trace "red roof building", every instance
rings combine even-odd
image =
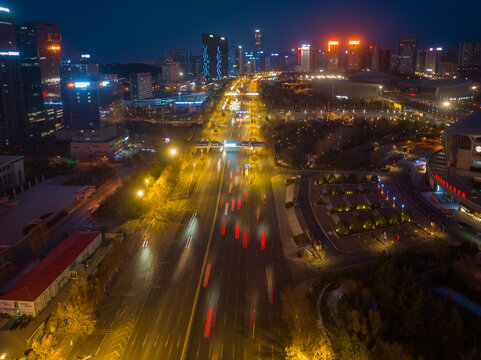
[[[71,234],[54,249],[44,258],[21,278],[0,297],[0,312],[13,314],[17,313],[27,315],[36,316],[59,291],[61,287],[65,285],[70,278],[70,271],[75,265],[80,263],[92,254],[101,242],[101,232],[84,232],[78,231]]]

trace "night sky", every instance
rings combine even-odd
[[[95,60],[102,62],[120,62],[150,60],[163,60],[165,51],[169,49],[189,50],[200,55],[201,32],[210,32],[229,37],[229,45],[242,45],[248,48],[253,47],[253,30],[257,27],[263,31],[263,46],[266,50],[277,51],[287,50],[312,39],[326,40],[330,37],[344,39],[348,37],[359,38],[365,43],[379,44],[382,48],[395,47],[399,35],[405,33],[416,33],[421,48],[440,46],[444,47],[457,46],[460,41],[481,40],[481,27],[480,23],[481,1],[413,0],[385,0],[341,1],[303,0],[205,1],[183,0],[178,1],[150,0],[49,0],[0,0],[0,6],[8,6],[13,13],[16,21],[41,20],[59,24],[63,40],[63,47],[69,51],[89,52]]]

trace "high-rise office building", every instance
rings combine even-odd
[[[0,7],[0,149],[5,149],[22,144],[25,140],[26,130],[25,106],[19,54],[16,48],[14,21],[10,8]]]
[[[88,78],[82,77],[67,83],[64,99],[64,107],[66,122],[70,123],[70,127],[72,131],[98,130],[104,127],[105,123],[119,122],[122,105],[122,93],[116,86],[117,80],[108,76],[102,76],[102,80],[97,80],[97,78]]]
[[[256,52],[258,52],[261,50],[262,42],[262,33],[260,29],[255,29],[254,34],[255,44]]]
[[[99,64],[92,61],[91,55],[86,53],[76,53],[75,54],[71,54],[62,57],[60,66],[61,88],[71,80],[80,78],[81,76],[88,77],[94,77],[99,75]]]
[[[380,68],[381,55],[380,52],[378,45],[370,45],[369,47],[361,48],[361,68],[364,69],[371,71],[378,71]]]
[[[350,71],[356,71],[360,69],[360,61],[361,63],[360,54],[360,41],[358,40],[349,40],[348,45],[348,47],[347,52],[348,50],[347,69]]]
[[[311,62],[312,58],[311,57],[311,46],[308,44],[304,44],[299,47],[298,48],[298,70],[302,72],[307,72],[311,71],[311,66],[312,68]]]
[[[310,71],[317,71],[319,67],[319,56],[320,58],[319,44],[318,40],[314,39],[313,38],[310,42]]]
[[[190,78],[194,78],[203,75],[203,60],[202,55],[189,55],[188,67],[187,71],[189,75]]]
[[[4,7],[0,7],[0,51],[16,50],[15,31],[13,15],[10,9]]]
[[[99,75],[99,64],[92,62],[91,55],[84,53],[78,53],[73,54],[69,54],[68,56],[62,56],[60,67],[61,87],[62,98],[63,100],[66,89],[68,83],[76,79],[87,78],[95,77]],[[65,126],[69,123],[64,122]]]
[[[441,47],[438,47],[434,48],[430,48],[426,51],[424,73],[429,74],[438,74],[439,70],[439,63],[443,49]]]
[[[28,122],[28,136],[32,139],[53,135],[56,129],[62,127],[63,112],[62,111],[60,77],[60,63],[61,37],[57,25],[43,22],[26,22],[16,26],[16,38],[17,46],[21,56],[23,82]]]
[[[445,76],[450,76],[454,75],[457,71],[458,52],[458,48],[449,48],[447,49],[443,49],[440,59],[439,63],[439,67],[438,74]]]
[[[470,42],[463,42],[459,44],[458,59],[458,67],[459,69],[463,69],[471,67],[473,63],[472,61],[473,59],[473,44]]]
[[[481,69],[481,41],[478,41],[474,43],[473,54],[473,66],[478,69]]]
[[[21,144],[25,141],[26,124],[24,94],[23,93],[19,53],[13,49],[9,51],[0,51],[0,145],[0,149],[4,149]]]
[[[340,52],[339,41],[335,40],[332,40],[328,42],[328,59],[327,70],[330,71],[338,71],[339,69],[339,58]]]
[[[243,55],[242,46],[238,45],[240,46],[231,46],[229,49],[229,75],[234,76],[239,76],[243,74]]]
[[[97,78],[86,79],[82,77],[81,79],[72,81],[67,84],[67,90],[64,97],[65,116],[71,127],[72,135],[72,141],[70,145],[71,157],[75,159],[86,159],[101,156],[115,157],[116,153],[125,146],[128,139],[122,120],[123,109],[122,98],[122,88],[116,75],[102,75],[101,81]]]
[[[418,50],[418,52],[416,60],[416,74],[420,74],[424,73],[426,65],[426,58],[427,50]]]
[[[387,60],[389,65],[389,72],[399,72],[399,66],[400,62],[399,49],[392,49],[385,53],[389,55],[389,59]]]
[[[398,72],[406,74],[414,74],[416,67],[417,43],[417,37],[411,34],[399,37],[398,56],[399,61],[398,66]]]
[[[227,37],[204,33],[202,36],[202,46],[203,68],[203,73],[205,81],[210,81],[213,79],[221,78],[228,75],[228,41]]]
[[[150,72],[148,73],[141,73],[131,74],[130,77],[131,86],[130,87],[130,94],[131,100],[139,100],[152,99],[152,77]]]

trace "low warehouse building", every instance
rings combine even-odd
[[[21,278],[0,297],[0,313],[37,316],[58,293],[63,286],[68,282],[71,277],[71,270],[94,253],[96,249],[100,246],[102,237],[101,232],[84,232],[78,231],[71,234],[44,258]]]

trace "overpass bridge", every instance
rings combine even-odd
[[[264,142],[259,142],[254,139],[250,139],[252,140],[237,142],[228,142],[224,140],[223,142],[217,141],[207,140],[196,142],[196,148],[206,148],[208,149],[213,148],[238,148],[236,147],[243,148],[260,148],[264,147]]]

